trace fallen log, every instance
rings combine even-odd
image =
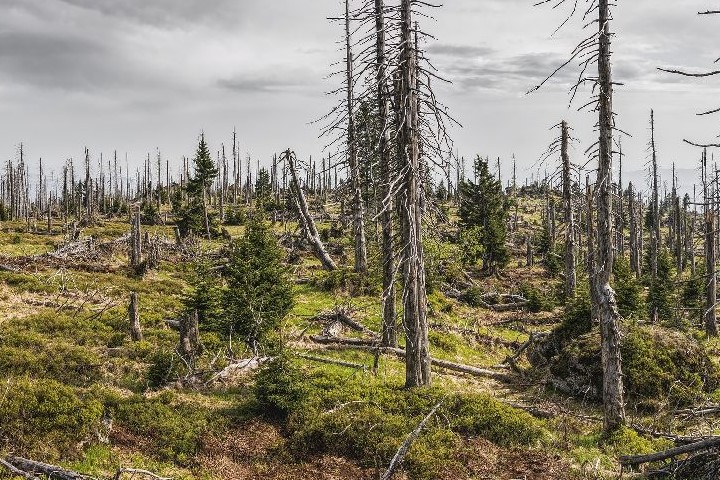
[[[389,353],[404,359],[406,354],[405,350],[399,348],[385,347],[380,347],[375,344],[368,344],[368,340],[356,339],[319,337],[310,337],[312,341],[332,347],[337,350],[350,349],[356,349],[370,351],[378,351],[382,353]],[[511,378],[507,373],[503,373],[448,361],[435,358],[431,358],[431,364],[444,369],[479,377],[489,378],[501,381],[507,381]]]
[[[346,367],[361,370],[367,370],[368,366],[361,364],[355,363],[329,358],[300,354],[296,354],[297,357],[303,359],[316,362]]]
[[[156,480],[172,480],[172,478],[166,477],[162,477],[150,471],[141,469],[127,468],[122,468],[118,470],[112,480],[120,480],[121,476],[125,473],[130,474],[131,478],[137,475],[145,476],[150,477]]]
[[[675,457],[683,454],[692,453],[720,446],[720,437],[713,437],[701,441],[673,448],[660,452],[645,455],[627,456],[623,456],[619,458],[620,464],[624,466],[631,466],[660,461]]]
[[[13,476],[21,477],[27,480],[40,480],[36,476],[27,472],[21,470],[17,468],[8,462],[3,459],[0,459],[0,465],[4,466]]]
[[[406,455],[413,443],[417,438],[426,424],[431,419],[442,404],[442,402],[437,404],[409,435],[400,447],[394,456],[388,468],[381,478],[381,480],[389,480],[402,463]]]
[[[38,474],[46,476],[50,478],[61,480],[89,480],[91,477],[53,465],[18,457],[7,456],[4,461],[11,465],[18,470],[22,471],[30,476],[22,475],[26,478],[33,478]]]
[[[321,344],[332,345],[365,346],[372,346],[377,345],[378,342],[376,340],[372,340],[357,338],[344,337],[340,337],[321,335],[314,336],[309,337],[313,342]]]

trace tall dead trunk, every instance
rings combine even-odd
[[[570,158],[568,153],[569,141],[568,124],[564,120],[561,124],[561,150],[563,185],[563,203],[566,228],[565,263],[565,294],[567,299],[571,299],[575,296],[577,285],[575,251],[576,253],[575,236],[575,224],[572,206],[572,195],[571,172]]]
[[[657,156],[654,132],[654,111],[651,109],[651,126],[652,180],[652,207],[651,217],[652,223],[650,260],[651,276],[652,281],[655,282],[657,278],[658,266],[658,258],[660,242],[659,193],[659,182],[658,173]],[[657,310],[653,314],[653,322],[657,321]]]
[[[348,161],[350,169],[350,182],[352,187],[353,199],[354,258],[354,264],[355,272],[363,274],[367,272],[367,251],[364,221],[364,207],[361,176],[358,159],[355,124],[355,109],[353,63],[349,0],[345,0],[346,71],[347,105],[347,137]]]
[[[308,240],[313,247],[314,252],[316,256],[321,262],[324,268],[329,271],[336,270],[337,266],[325,249],[309,210],[305,196],[299,183],[295,162],[294,153],[288,150],[283,154],[291,175],[291,188],[298,210],[300,221],[306,234]]]
[[[132,292],[130,295],[130,299],[128,311],[129,318],[130,324],[130,332],[132,341],[137,342],[143,340],[143,337],[140,324],[139,309],[139,298],[137,292]]]
[[[393,235],[393,201],[390,182],[391,170],[391,156],[390,107],[388,89],[386,49],[385,15],[384,0],[375,0],[376,38],[376,56],[377,70],[376,74],[377,90],[378,120],[381,130],[378,148],[380,163],[380,182],[381,202],[382,246],[383,295],[382,302],[383,317],[382,328],[382,346],[397,347],[397,317],[395,299],[395,257]]]
[[[611,72],[611,42],[609,0],[599,0],[598,9],[599,13],[598,92],[599,127],[600,135],[599,141],[598,178],[596,188],[598,194],[597,243],[597,260],[595,272],[602,347],[604,418],[604,428],[606,432],[612,431],[625,423],[625,413],[623,395],[623,384],[620,345],[619,317],[614,291],[610,284],[613,264],[612,233],[612,194],[611,189],[612,179],[613,115],[612,108],[613,88]]]
[[[141,229],[141,220],[139,207],[133,213],[131,221],[131,229],[129,242],[130,252],[130,265],[133,270],[137,271],[140,269],[142,262],[142,252]]]
[[[404,279],[403,300],[403,322],[406,339],[406,387],[417,387],[430,385],[431,381],[430,354],[429,350],[424,255],[422,237],[421,186],[420,143],[420,121],[418,112],[417,71],[417,53],[414,48],[411,0],[401,0],[400,9],[401,30],[400,93],[401,102],[400,107],[402,121],[400,133],[402,182],[403,186],[400,199],[401,209],[400,221],[401,227],[403,274]]]
[[[629,229],[629,233],[630,263],[631,269],[639,280],[641,273],[641,261],[639,239],[639,235],[641,235],[641,229],[637,228],[639,227],[638,214],[636,204],[636,198],[633,184],[630,182],[627,193],[628,199]]]
[[[717,282],[716,261],[715,228],[716,225],[714,207],[712,206],[713,200],[709,192],[708,181],[707,158],[707,151],[703,151],[702,169],[704,197],[705,231],[705,267],[707,280],[705,290],[705,310],[704,317],[705,329],[708,336],[718,336],[718,330],[716,314],[717,292]]]

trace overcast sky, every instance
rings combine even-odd
[[[23,141],[31,163],[41,157],[56,168],[68,157],[80,158],[86,145],[96,159],[102,151],[106,157],[116,150],[135,164],[158,147],[171,161],[192,153],[203,128],[213,149],[230,142],[233,126],[238,130],[242,151],[266,164],[274,153],[291,146],[300,156],[321,155],[324,141],[318,140],[319,126],[309,123],[328,111],[334,101],[323,93],[339,86],[326,77],[343,54],[339,49],[340,27],[327,22],[326,17],[340,14],[342,6],[335,0],[0,0],[0,159],[16,158],[17,146]],[[452,131],[458,152],[468,158],[478,154],[502,158],[505,175],[509,174],[512,154],[517,155],[520,175],[525,175],[555,135],[547,129],[564,118],[572,124],[580,143],[573,154],[578,163],[585,149],[594,141],[592,114],[576,112],[589,95],[584,91],[569,109],[567,91],[578,71],[572,67],[537,93],[524,94],[563,61],[576,42],[585,37],[579,18],[551,37],[568,10],[532,7],[534,0],[448,0],[443,7],[432,12],[436,20],[422,20],[423,27],[437,38],[427,43],[428,56],[452,84],[440,87],[437,93],[463,127]],[[697,10],[718,9],[717,1],[682,0],[620,0],[614,12],[614,80],[626,84],[618,88],[615,103],[619,126],[634,136],[624,140],[627,170],[640,170],[647,159],[649,110],[655,108],[660,164],[669,168],[674,160],[682,168],[695,168],[699,153],[681,142],[684,137],[709,142],[720,132],[717,116],[697,118],[695,113],[720,106],[720,79],[690,79],[657,72],[657,66],[711,68],[720,51],[716,45],[720,18],[697,16]]]

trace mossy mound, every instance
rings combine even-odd
[[[710,359],[705,349],[694,339],[676,331],[654,326],[630,327],[625,330],[621,347],[623,362],[624,383],[627,401],[637,409],[643,411],[656,411],[664,405],[674,408],[692,404],[716,388],[720,382],[720,372]],[[573,337],[564,337],[563,341],[555,333],[531,352],[530,360],[537,367],[548,368],[550,375],[550,383],[561,392],[592,400],[602,400],[602,372],[599,331],[594,331]]]

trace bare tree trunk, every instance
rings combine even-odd
[[[705,265],[707,282],[705,290],[706,295],[704,319],[706,332],[708,336],[718,336],[718,330],[716,314],[717,292],[717,274],[716,269],[715,220],[714,209],[711,205],[712,199],[709,192],[707,176],[707,151],[703,151],[703,157],[702,168],[704,195],[705,223]]]
[[[652,211],[651,215],[652,219],[650,262],[652,284],[656,284],[658,269],[658,260],[660,241],[659,195],[657,159],[654,132],[654,111],[651,109],[651,129],[652,177]],[[657,323],[658,319],[658,312],[656,307],[651,313],[651,322]]]
[[[346,45],[346,76],[348,121],[347,132],[348,161],[350,169],[350,181],[353,193],[353,199],[354,255],[354,264],[355,272],[363,274],[367,272],[367,251],[364,222],[364,207],[356,140],[355,121],[353,63],[349,0],[345,0],[345,23]]]
[[[193,364],[195,359],[201,350],[199,331],[199,316],[197,311],[193,311],[191,314],[182,316],[179,322],[179,333],[180,335],[179,350],[180,355],[191,365]]]
[[[400,87],[402,130],[400,137],[402,152],[403,187],[401,201],[401,232],[403,256],[404,289],[403,294],[403,321],[406,338],[406,387],[416,387],[430,385],[431,381],[430,354],[429,350],[426,296],[424,255],[422,237],[421,185],[420,144],[420,122],[418,113],[417,72],[417,53],[414,48],[411,0],[401,0],[401,38]]]
[[[629,246],[630,250],[630,263],[631,269],[635,274],[637,278],[640,278],[640,260],[641,258],[639,252],[640,251],[638,235],[642,233],[638,233],[638,221],[635,196],[634,188],[632,183],[630,183],[627,191],[628,201],[629,225],[629,230],[630,242]]]
[[[388,91],[385,23],[384,0],[375,0],[377,83],[378,122],[382,129],[379,140],[380,173],[381,177],[380,182],[382,209],[381,217],[382,229],[383,292],[382,305],[383,312],[382,333],[382,346],[397,347],[397,318],[395,298],[395,265],[393,233],[393,201],[390,183],[391,170],[390,131],[390,107]]]
[[[131,230],[129,242],[130,244],[130,265],[133,270],[138,271],[142,262],[142,253],[141,230],[140,213],[139,208],[133,212],[133,216],[131,222]]]
[[[289,150],[283,153],[291,174],[291,188],[295,197],[296,204],[298,208],[299,217],[309,241],[313,247],[316,256],[321,262],[325,269],[330,271],[338,269],[336,265],[325,249],[314,222],[310,214],[306,199],[299,183],[296,169],[294,153]]]
[[[563,197],[566,228],[565,263],[565,293],[567,299],[572,299],[575,295],[577,285],[575,251],[576,251],[575,238],[575,225],[572,206],[572,193],[570,160],[568,150],[569,138],[567,122],[563,121],[561,124],[561,149],[563,180]]]
[[[599,0],[598,76],[599,90],[599,127],[600,133],[599,146],[597,190],[598,194],[598,217],[597,226],[598,254],[595,272],[602,347],[604,419],[605,431],[612,431],[625,423],[625,413],[623,395],[623,383],[620,347],[619,316],[614,292],[610,284],[613,264],[612,235],[611,223],[612,219],[611,175],[613,139],[613,121],[612,104],[613,90],[610,59],[611,55],[610,46],[611,42],[609,0]]]
[[[139,298],[137,292],[132,292],[130,295],[130,300],[128,312],[130,324],[130,329],[131,339],[136,342],[143,340],[143,337],[140,324],[139,309]]]

